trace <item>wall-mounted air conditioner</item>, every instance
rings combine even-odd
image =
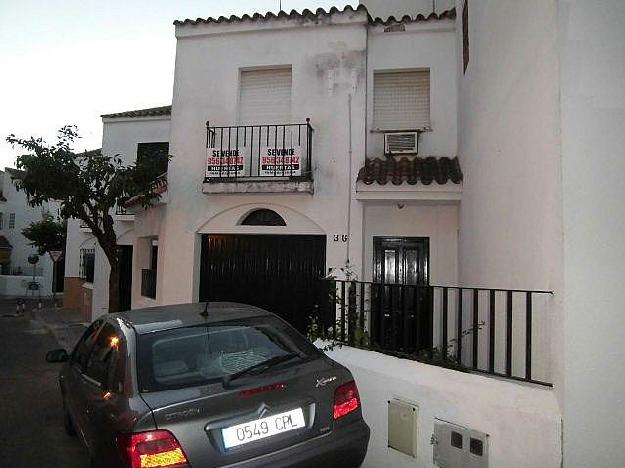
[[[418,148],[419,132],[390,132],[384,134],[384,141],[385,155],[389,156],[393,155],[410,154],[418,154]]]

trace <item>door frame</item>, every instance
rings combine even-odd
[[[400,236],[373,236],[373,255],[372,282],[377,283],[384,283],[381,268],[381,260],[380,256],[382,243],[389,242],[401,244],[418,243],[423,243],[426,251],[425,254],[425,260],[426,264],[424,270],[425,281],[424,281],[423,285],[429,285],[430,277],[430,238],[428,237]]]

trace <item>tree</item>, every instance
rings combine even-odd
[[[109,312],[119,311],[119,264],[117,238],[111,213],[115,206],[121,205],[131,197],[136,197],[145,209],[160,197],[154,183],[160,169],[148,157],[130,165],[125,165],[119,155],[105,155],[99,150],[76,154],[71,147],[78,137],[77,126],[65,126],[59,130],[56,144],[49,145],[41,138],[32,137],[25,139],[10,135],[5,139],[8,143],[23,149],[27,152],[17,158],[16,166],[19,170],[13,178],[18,189],[26,192],[30,206],[38,206],[53,200],[60,203],[60,216],[65,219],[74,218],[82,221],[91,231],[110,263],[109,289]]]
[[[42,213],[42,220],[30,223],[27,227],[22,230],[22,234],[30,241],[30,245],[37,248],[40,256],[50,251],[60,250],[64,251],[65,247],[67,222],[58,220],[47,210]]]

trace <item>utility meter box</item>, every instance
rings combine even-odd
[[[396,450],[412,457],[416,457],[417,451],[417,430],[418,410],[418,406],[396,399],[388,400],[388,447],[392,448]]]
[[[441,468],[488,468],[488,444],[489,438],[488,434],[441,420],[435,418],[434,425],[434,433],[432,437],[433,451],[433,461],[435,465]]]

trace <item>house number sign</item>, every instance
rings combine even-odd
[[[340,234],[335,234],[333,237],[334,242],[347,242],[348,240],[348,235]]]

